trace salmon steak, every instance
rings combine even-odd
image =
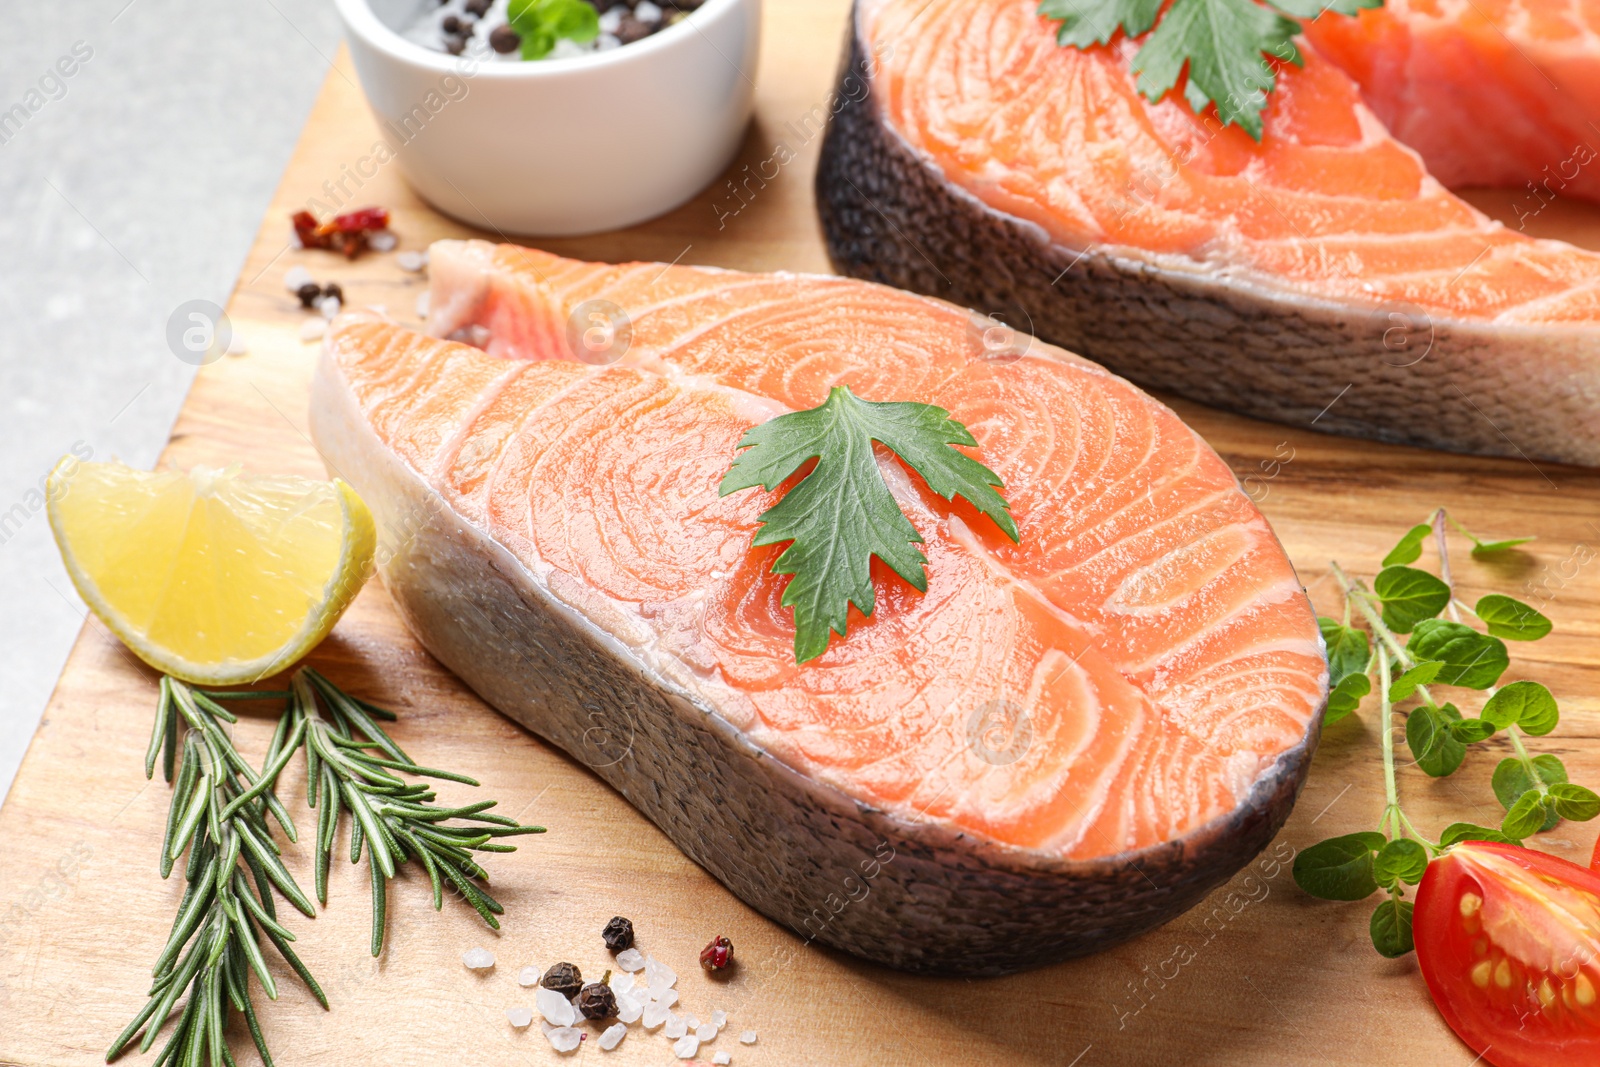
[[[1385,0],[1383,7],[1364,10],[1355,18],[1325,17],[1305,22],[1305,34],[1320,54],[1357,82],[1364,102],[1394,136],[1419,153],[1431,175],[1446,186],[1515,188],[1526,195],[1512,205],[1519,226],[1559,196],[1600,202],[1600,166],[1595,166],[1600,130],[1600,50],[1596,46],[1600,7],[1594,0]]]
[[[1168,409],[1102,368],[1038,341],[1012,360],[990,360],[960,307],[853,279],[645,264],[593,265],[518,247],[447,241],[432,246],[429,331],[411,331],[372,313],[347,313],[332,324],[313,384],[311,431],[328,467],[360,491],[379,521],[379,568],[399,611],[425,647],[492,705],[589,766],[739,897],[798,934],[895,967],[922,972],[1001,973],[1103,949],[1179,914],[1251,860],[1284,823],[1307,770],[1326,698],[1328,674],[1316,617],[1276,537],[1221,459]],[[947,503],[886,450],[876,457],[886,483],[924,541],[928,581],[924,594],[873,559],[876,606],[814,660],[796,664],[792,611],[780,603],[788,578],[770,572],[780,545],[752,547],[759,516],[784,490],[718,493],[746,431],[778,415],[819,405],[838,384],[866,399],[936,403],[971,429],[980,459],[1000,476],[1021,537],[1015,544],[965,502]],[[603,312],[616,344],[596,350],[586,338]]]
[[[1600,255],[1557,241],[1533,239],[1491,220],[1449,191],[1364,103],[1357,83],[1307,43],[1302,66],[1282,65],[1266,105],[1262,140],[1190,107],[1180,86],[1153,104],[1139,93],[1129,64],[1140,43],[1120,37],[1088,50],[1061,46],[1034,0],[856,0],[850,42],[817,172],[818,205],[831,259],[842,273],[939,296],[1078,352],[1143,386],[1250,415],[1322,430],[1466,452],[1600,466]],[[1457,152],[1481,154],[1482,140],[1459,140]]]

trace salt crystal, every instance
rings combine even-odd
[[[642,1009],[642,1022],[646,1029],[653,1029],[663,1024],[671,1013],[668,1007],[657,1002],[651,1002]]]
[[[577,43],[571,39],[562,37],[557,39],[556,44],[548,54],[548,58],[555,59],[562,59],[575,58],[587,55],[590,50]]]
[[[616,962],[619,968],[626,972],[635,972],[646,966],[645,957],[636,948],[629,948],[619,953],[616,957]]]
[[[475,970],[486,970],[494,966],[495,958],[491,952],[482,948],[472,948],[462,955],[462,962],[467,968]]]
[[[424,290],[417,298],[415,304],[416,315],[420,318],[425,318],[428,316],[430,307],[430,293]]]
[[[621,996],[631,993],[635,984],[633,976],[629,974],[622,974],[611,979],[609,985],[614,995]]]
[[[719,1051],[713,1057],[713,1063],[719,1065],[726,1065],[731,1062],[731,1058],[730,1054],[724,1051]]]
[[[422,271],[428,264],[428,253],[424,251],[408,251],[399,252],[396,257],[396,264],[403,270],[414,273]]]
[[[604,13],[600,15],[598,22],[599,29],[602,34],[615,35],[620,28],[623,15],[626,14],[626,10],[621,4],[610,8]]]
[[[341,300],[336,296],[329,295],[319,298],[315,303],[317,310],[327,319],[331,319],[337,315],[341,308]]]
[[[643,1006],[631,998],[618,998],[618,1008],[617,1017],[622,1023],[631,1024],[639,1020],[644,1012]]]
[[[716,1027],[708,1023],[694,1028],[694,1031],[698,1039],[702,1042],[708,1042],[713,1040],[717,1035],[718,1031]]]
[[[542,973],[539,968],[532,966],[525,966],[519,971],[518,980],[519,985],[526,987],[535,986],[539,983]]]
[[[229,342],[225,353],[230,356],[242,356],[248,354],[249,350],[248,346],[241,335],[237,332],[232,332],[230,336]]]
[[[711,1019],[712,1025],[716,1026],[719,1030],[726,1025],[727,1019],[727,1012],[721,1009],[717,1009],[712,1012]]]
[[[509,1022],[514,1028],[523,1029],[529,1026],[533,1019],[533,1011],[524,1007],[507,1009],[505,1014]]]
[[[692,1014],[685,1016],[685,1019],[689,1030],[695,1030],[700,1026],[700,1022],[698,1018]]]
[[[741,1033],[739,1039],[742,1044],[749,1045],[754,1045],[757,1041],[757,1033],[753,1030],[746,1030]]]
[[[635,17],[640,21],[647,23],[659,23],[663,13],[661,8],[651,0],[641,0],[634,8]]]
[[[323,337],[327,329],[327,320],[322,317],[304,319],[299,329],[299,336],[302,341],[309,342],[317,340]],[[480,966],[484,967],[492,966],[492,955],[489,963]],[[469,968],[474,965],[468,964]]]
[[[607,33],[602,33],[597,38],[595,42],[595,51],[608,51],[621,46],[620,38],[613,34]],[[621,8],[612,8],[611,11],[619,11]]]
[[[536,1005],[543,1016],[557,1027],[571,1027],[576,1019],[577,1013],[570,1000],[557,991],[539,986],[536,992]]]
[[[285,273],[283,281],[286,289],[292,293],[298,293],[299,289],[308,284],[314,284],[314,279],[309,271],[304,266],[296,265],[288,269]]]
[[[604,1050],[610,1050],[616,1047],[627,1034],[627,1027],[620,1022],[613,1025],[603,1032],[599,1039],[599,1046]]]
[[[652,996],[652,1002],[657,1003],[665,1007],[670,1007],[678,1001],[679,997],[679,993],[673,989],[666,989],[661,991],[659,995]]]
[[[372,234],[368,239],[368,243],[373,250],[380,252],[390,252],[398,245],[398,237],[390,231],[385,230]]]
[[[669,1038],[681,1038],[688,1032],[687,1021],[682,1017],[669,1012],[662,1033]]]
[[[648,986],[653,996],[658,994],[676,984],[677,976],[670,968],[651,957],[646,957],[645,974]]]
[[[582,1032],[576,1028],[568,1026],[569,1027],[559,1027],[549,1032],[547,1036],[553,1048],[559,1052],[569,1052],[577,1049],[583,1038]]]
[[[676,1041],[673,1047],[674,1053],[681,1059],[692,1059],[698,1051],[700,1040],[693,1035],[685,1035]]]

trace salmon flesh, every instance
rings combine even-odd
[[[1248,862],[1282,826],[1305,775],[1327,694],[1327,670],[1315,615],[1275,536],[1221,459],[1168,409],[1100,367],[1030,338],[999,359],[960,307],[853,279],[644,264],[598,265],[481,241],[434,244],[428,333],[355,312],[333,322],[314,381],[311,430],[330,468],[361,492],[379,521],[381,574],[404,618],[428,650],[494,706],[591,767],[738,896],[801,936],[913,972],[999,973],[1093,952],[1178,915]],[[752,548],[758,515],[778,498],[760,489],[717,495],[746,430],[784,412],[815,407],[840,383],[868,400],[915,400],[946,407],[980,442],[975,455],[1000,475],[1022,538],[1015,545],[966,505],[944,502],[888,452],[878,458],[887,483],[926,543],[926,594],[874,562],[875,609],[817,659],[797,666],[784,578],[770,573],[779,546]]]

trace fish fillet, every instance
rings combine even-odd
[[[1015,360],[989,361],[960,308],[854,280],[642,264],[592,265],[510,246],[440,241],[431,251],[430,333],[477,340],[484,348],[408,330],[369,313],[342,316],[331,329],[314,387],[312,432],[330,467],[362,491],[380,521],[384,580],[422,643],[488,700],[594,768],[744,899],[802,934],[910,970],[1005,970],[1101,948],[1173,915],[1248,861],[1287,815],[1313,746],[1327,679],[1315,617],[1274,535],[1218,457],[1170,411],[1104,370],[1040,343]],[[781,547],[751,549],[757,515],[777,498],[760,490],[716,495],[745,430],[780,413],[817,405],[836,383],[872,400],[914,399],[946,407],[979,439],[979,456],[1002,476],[1022,538],[1014,545],[968,507],[943,502],[887,452],[879,457],[888,484],[927,543],[928,593],[873,565],[878,608],[812,663],[794,663],[792,619],[770,565]],[[625,324],[630,343],[598,366],[574,358],[568,330],[600,305]],[[833,915],[817,904],[871,869],[870,896]]]

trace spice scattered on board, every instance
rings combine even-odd
[[[388,230],[390,219],[388,211],[380,207],[370,207],[338,215],[320,224],[309,211],[302,210],[293,214],[291,218],[296,236],[302,248],[338,251],[351,260],[370,248],[383,251],[393,250],[398,241]]]

